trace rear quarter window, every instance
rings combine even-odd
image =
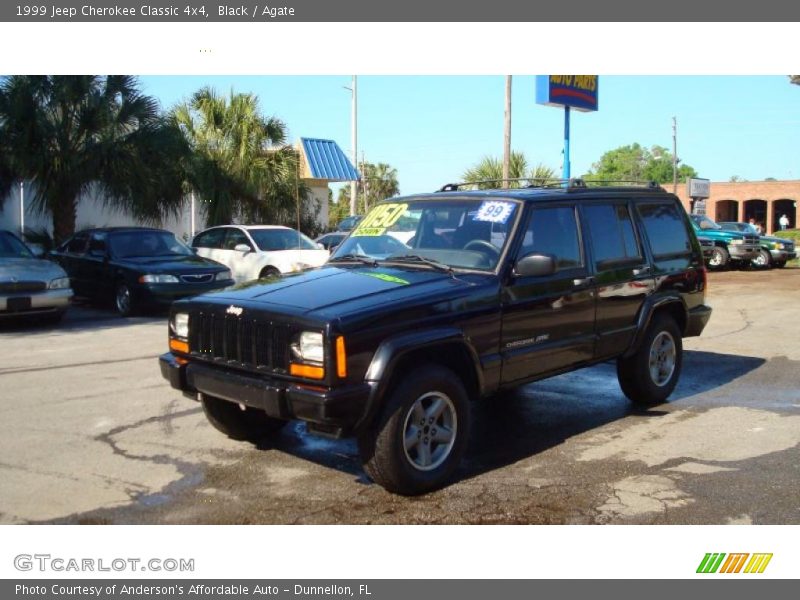
[[[691,243],[683,217],[677,206],[674,202],[664,202],[662,203],[645,203],[638,205],[638,211],[650,244],[654,258],[691,254]]]

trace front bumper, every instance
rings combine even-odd
[[[178,283],[146,284],[141,284],[136,288],[132,290],[137,302],[141,305],[167,306],[176,300],[222,289],[234,285],[234,280],[225,280],[221,281],[212,281],[207,283],[195,284]]]
[[[6,294],[0,295],[0,317],[11,317],[25,314],[50,313],[66,310],[73,295],[73,291],[68,288],[66,289],[48,290],[29,294],[21,293]],[[20,300],[30,298],[30,302]],[[16,308],[22,303],[23,308]]]
[[[729,254],[732,260],[749,261],[756,257],[760,249],[759,245],[742,244],[740,245],[729,245],[728,248]]]
[[[162,375],[172,387],[195,399],[201,393],[262,410],[269,416],[282,419],[297,419],[307,422],[312,432],[335,437],[349,435],[364,418],[373,386],[367,383],[331,388],[303,385],[271,378],[247,374],[192,361],[187,362],[171,353],[166,353],[158,358]]]
[[[699,305],[689,310],[688,315],[686,329],[684,333],[684,337],[688,337],[699,336],[707,324],[710,318],[712,312],[712,308],[706,305]]]
[[[793,260],[797,255],[795,251],[781,250],[775,249],[771,249],[770,254],[773,262],[786,262],[789,260]]]

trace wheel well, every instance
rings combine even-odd
[[[274,274],[279,274],[282,272],[278,268],[272,265],[266,265],[261,269],[259,273],[259,278],[265,275]]]
[[[390,389],[398,379],[418,365],[425,365],[436,364],[449,369],[459,376],[465,388],[470,399],[478,398],[480,393],[478,376],[472,359],[468,351],[462,343],[445,343],[414,350],[402,356],[393,367],[389,383],[386,389]]]
[[[660,314],[664,314],[669,316],[674,319],[679,328],[681,333],[685,332],[687,323],[687,317],[686,312],[681,305],[675,302],[672,302],[664,306],[657,308],[654,312],[652,317],[653,319]]]

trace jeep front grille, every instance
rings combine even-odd
[[[288,345],[290,341],[289,331],[286,325],[239,316],[212,312],[197,312],[190,314],[189,327],[189,348],[192,355],[198,358],[235,365],[246,369],[286,372],[288,365]]]

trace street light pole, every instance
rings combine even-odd
[[[352,165],[357,168],[357,92],[357,75],[352,75],[352,113],[351,117],[352,121]],[[350,208],[350,216],[357,214],[357,181],[351,181]]]
[[[512,105],[511,101],[512,91],[512,75],[506,76],[505,97],[504,134],[504,150],[502,176],[502,188],[509,188],[510,167],[511,145],[511,115]]]
[[[673,194],[677,194],[677,180],[678,176],[677,171],[677,128],[676,117],[673,116],[672,120],[673,122]]]
[[[20,180],[19,187],[20,192],[19,199],[20,230],[20,236],[24,238],[24,182]]]

